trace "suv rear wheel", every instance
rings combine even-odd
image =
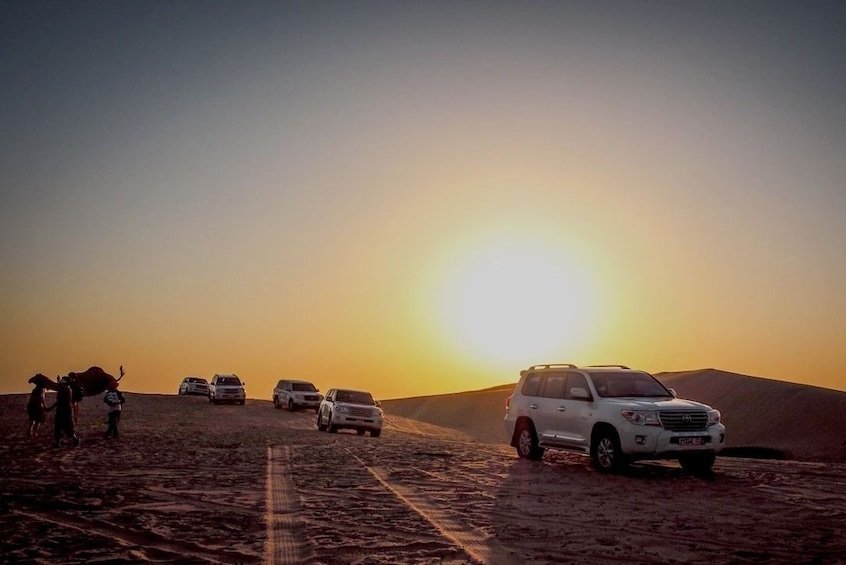
[[[622,452],[618,436],[615,430],[609,428],[605,428],[598,431],[595,435],[591,448],[591,458],[592,462],[597,469],[602,472],[611,472],[618,471],[624,467],[627,462],[625,456]]]
[[[517,453],[520,458],[535,460],[540,460],[543,456],[545,450],[538,445],[538,440],[534,428],[531,423],[522,420],[518,425],[515,431],[515,439],[514,443]]]
[[[281,406],[279,402],[278,396],[274,395],[273,400],[274,408],[279,409],[281,408]]]
[[[317,427],[320,432],[324,431],[327,429],[326,425],[322,424],[322,418],[318,410],[317,417]]]

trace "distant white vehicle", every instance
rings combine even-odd
[[[207,396],[209,392],[209,387],[208,382],[205,378],[193,376],[187,376],[182,381],[178,390],[178,395],[196,395]]]
[[[289,410],[293,411],[299,408],[308,408],[313,409],[317,412],[323,397],[313,383],[303,380],[283,379],[278,381],[277,385],[273,390],[273,399],[274,407],[278,409],[284,406]]]
[[[209,402],[216,404],[222,402],[233,402],[243,405],[245,402],[245,386],[237,375],[233,374],[215,374],[210,382],[208,394]]]
[[[383,411],[369,392],[344,389],[330,389],[320,405],[317,416],[317,426],[320,431],[328,431],[334,433],[340,429],[355,429],[359,436],[368,431],[372,437],[380,437],[383,420]]]
[[[589,455],[596,468],[603,472],[619,470],[631,460],[677,458],[684,469],[694,472],[707,472],[713,467],[716,453],[724,447],[726,431],[719,411],[698,402],[680,399],[650,374],[623,366],[579,367],[569,364],[534,365],[521,373],[521,377],[506,405],[504,424],[519,457],[540,460],[546,449],[558,449]]]

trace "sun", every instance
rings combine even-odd
[[[551,361],[555,355],[571,355],[593,338],[598,313],[596,287],[589,272],[564,250],[538,241],[515,240],[506,242],[499,241],[467,253],[454,264],[442,287],[440,310],[444,331],[452,345],[467,355],[500,364],[521,365]]]

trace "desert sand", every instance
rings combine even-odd
[[[81,447],[50,448],[50,428],[34,441],[26,436],[25,395],[0,395],[0,561],[21,563],[134,562],[445,563],[664,563],[846,563],[846,466],[840,463],[718,458],[712,478],[690,476],[672,462],[638,463],[622,475],[606,476],[595,472],[584,457],[549,452],[542,462],[520,461],[508,445],[483,443],[462,432],[389,414],[381,438],[316,431],[314,412],[275,410],[269,401],[248,400],[245,406],[212,406],[203,398],[127,393],[119,441],[103,439],[107,421],[100,397],[86,398],[81,405]]]

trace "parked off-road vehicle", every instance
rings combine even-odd
[[[368,392],[345,389],[330,389],[321,403],[317,415],[317,426],[319,430],[334,433],[341,429],[354,429],[360,436],[369,431],[371,437],[378,437],[381,433],[383,421],[383,412],[378,403],[372,399],[372,395]]]
[[[208,389],[208,394],[209,402],[216,404],[223,402],[231,402],[243,405],[245,402],[245,385],[236,374],[215,374],[210,381]]]
[[[667,388],[650,374],[623,366],[602,366],[580,367],[569,364],[534,365],[523,372],[513,394],[506,403],[505,428],[519,457],[540,460],[546,449],[559,449],[589,455],[595,467],[602,472],[619,470],[629,462],[638,459],[677,459],[686,470],[699,473],[710,471],[715,461],[715,455],[724,447],[725,431],[719,411],[701,403],[676,398],[675,391]]]
[[[291,411],[297,410],[299,408],[309,408],[314,409],[316,413],[323,398],[319,392],[315,385],[310,382],[302,380],[282,379],[274,387],[272,395],[274,407],[278,409],[284,407]]]

